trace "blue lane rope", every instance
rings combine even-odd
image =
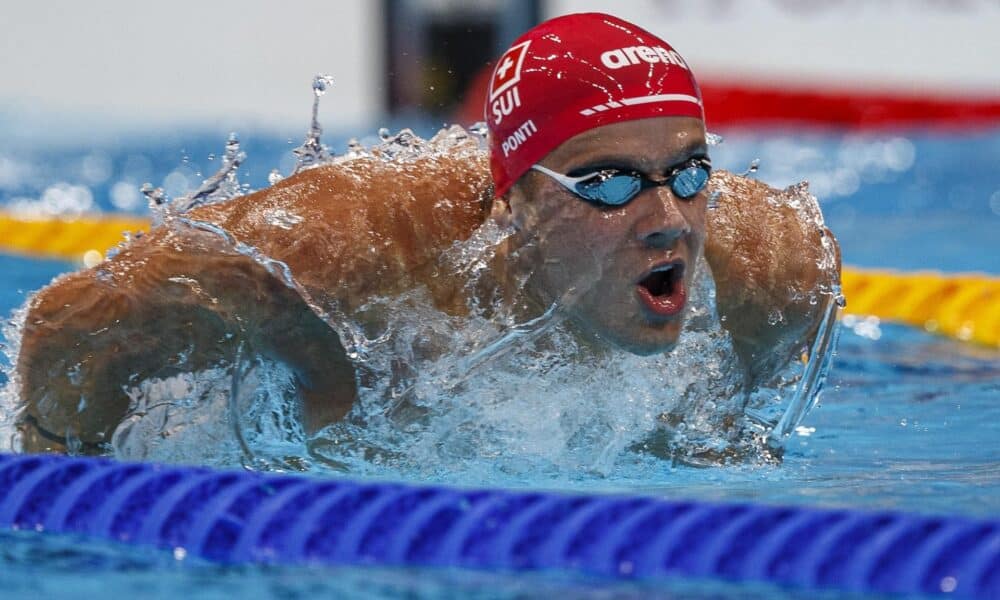
[[[932,594],[946,592],[956,597],[1000,598],[1000,520],[812,508],[668,501],[654,498],[482,490],[311,479],[302,477],[46,455],[0,455],[0,528],[82,534],[125,543],[186,550],[188,554],[224,563],[244,563],[450,567],[512,571],[551,569],[612,578],[705,577],[867,593]]]

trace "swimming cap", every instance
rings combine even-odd
[[[534,164],[569,138],[589,129],[623,121],[662,116],[688,116],[704,119],[700,92],[687,64],[669,44],[643,29],[613,16],[597,13],[584,13],[558,17],[538,25],[521,36],[499,59],[493,73],[486,99],[485,114],[490,133],[491,167],[497,197],[501,196]]]

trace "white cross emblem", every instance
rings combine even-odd
[[[517,84],[520,79],[521,71],[523,62],[527,53],[527,49],[532,41],[528,40],[511,48],[503,55],[493,76],[491,86],[490,101],[495,100],[501,93]]]
[[[506,76],[506,73],[508,69],[514,65],[514,63],[510,56],[506,56],[504,61],[498,70],[498,78],[503,80]]]

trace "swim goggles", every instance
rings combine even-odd
[[[623,206],[645,189],[667,185],[676,197],[687,200],[692,198],[705,188],[711,172],[711,161],[707,158],[694,158],[677,166],[661,181],[653,181],[643,174],[635,171],[626,171],[614,169],[604,169],[577,177],[573,177],[553,171],[539,164],[535,164],[530,168],[550,177],[571,192],[583,199],[600,206]]]

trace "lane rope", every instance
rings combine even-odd
[[[842,286],[847,303],[846,313],[856,315],[873,316],[884,320],[901,322],[935,333],[1000,349],[1000,277],[981,274],[949,274],[934,272],[902,272],[861,269],[848,267],[844,269]],[[36,220],[26,219],[0,213],[0,252],[73,261],[89,266],[98,264],[109,250],[123,241],[123,232],[148,231],[149,220],[132,215],[113,215],[80,217],[73,220],[52,219]]]
[[[174,556],[196,556],[222,564],[341,565],[450,568],[511,572],[547,570],[615,580],[658,580],[685,577],[764,582],[803,589],[882,594],[947,594],[952,597],[983,598],[1000,596],[1000,520],[955,516],[933,516],[900,512],[673,500],[639,496],[566,494],[319,479],[305,477],[47,455],[0,455],[0,529],[83,535],[121,543],[173,550]]]

